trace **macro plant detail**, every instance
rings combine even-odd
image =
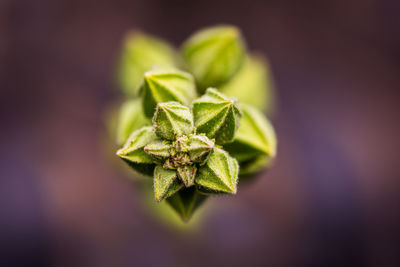
[[[146,169],[153,169],[154,191],[155,199],[159,202],[173,195],[184,187],[196,186],[200,190],[236,194],[239,169],[238,161],[231,157],[228,153],[218,146],[228,141],[233,141],[233,136],[238,127],[238,123],[241,113],[234,100],[230,99],[210,88],[203,97],[194,100],[192,110],[185,106],[174,101],[158,103],[152,119],[153,127],[144,127],[134,132],[122,149],[118,150],[117,155],[124,159],[135,169],[140,172]]]
[[[189,220],[195,210],[209,197],[215,195],[232,195],[237,194],[239,179],[255,177],[256,173],[271,165],[276,154],[277,144],[274,128],[263,112],[271,110],[273,98],[269,67],[257,53],[247,53],[244,40],[239,29],[229,25],[223,25],[200,30],[186,40],[179,51],[161,39],[141,33],[129,34],[123,48],[119,76],[120,84],[129,100],[122,104],[117,116],[115,127],[115,141],[121,147],[116,154],[138,173],[152,177],[152,188],[154,197],[157,202],[166,201],[180,216],[184,221]]]

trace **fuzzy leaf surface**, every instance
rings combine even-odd
[[[141,173],[146,174],[154,168],[153,159],[144,151],[144,147],[149,143],[153,142],[157,139],[151,127],[144,127],[140,129],[135,131],[134,131],[128,139],[123,147],[117,151],[117,155],[128,163],[132,168]]]
[[[163,167],[158,165],[155,167],[154,174],[154,193],[156,201],[159,202],[166,198],[170,197],[178,191],[183,187],[183,183],[182,185],[177,178],[177,174],[175,170],[170,170],[162,168]]]
[[[156,107],[158,103],[171,101],[175,101],[188,106],[196,96],[196,90],[194,80],[191,74],[172,68],[155,68],[145,73],[143,83],[141,87],[142,103],[145,115],[150,118],[153,116]]]
[[[199,173],[196,177],[195,182],[199,185],[208,189],[219,192],[223,192],[232,194],[236,194],[237,188],[239,168],[238,162],[234,158],[230,157],[228,153],[223,150],[219,148],[214,148],[209,158],[204,166],[199,169]]]
[[[219,92],[215,89],[209,88],[203,96],[192,102],[192,110],[194,118],[194,123],[198,133],[203,133],[210,138],[215,138],[216,144],[225,144],[233,141],[237,129],[238,129],[241,116],[241,112],[237,105],[235,100],[227,97]]]
[[[156,111],[153,118],[153,124],[155,131],[156,135],[160,137],[161,139],[174,140],[184,135],[190,135],[193,131],[193,117],[191,112],[189,108],[180,104],[176,102],[166,102],[157,104]]]

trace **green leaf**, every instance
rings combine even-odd
[[[184,166],[180,166],[177,168],[177,172],[179,177],[186,187],[189,187],[193,185],[194,183],[195,176],[197,172],[197,169],[195,165],[182,165]]]
[[[198,133],[204,133],[210,138],[215,138],[217,144],[225,144],[233,141],[235,133],[239,126],[239,121],[241,117],[241,112],[237,105],[235,100],[227,97],[219,92],[215,89],[209,88],[203,96],[195,100],[192,104],[192,110],[194,118],[194,122]]]
[[[156,140],[156,136],[153,131],[151,127],[144,127],[140,129],[133,132],[122,148],[117,151],[117,155],[127,162],[133,168],[137,171],[144,174],[148,174],[148,171],[153,169],[154,165],[152,159],[144,150],[144,148],[147,144]]]
[[[154,173],[154,193],[156,201],[159,202],[166,198],[170,197],[178,191],[183,187],[183,183],[182,185],[177,178],[177,174],[175,170],[169,170],[165,169],[161,166],[157,165],[155,168]]]
[[[195,181],[196,184],[211,190],[223,192],[232,194],[236,194],[238,178],[239,166],[235,158],[230,157],[228,153],[223,150],[218,148],[214,148],[210,156],[205,165],[201,167]]]
[[[214,142],[204,135],[193,135],[188,138],[188,141],[187,146],[185,149],[188,154],[191,161],[193,162],[202,164],[208,157],[210,153],[214,146]]]
[[[118,116],[117,125],[117,131],[116,135],[118,145],[122,145],[128,138],[132,132],[144,126],[151,125],[151,121],[146,117],[144,116],[140,98],[134,100],[129,100],[123,103],[120,108]]]
[[[201,91],[203,91],[208,87],[216,87],[228,81],[240,68],[244,59],[245,51],[245,46],[239,29],[233,26],[226,25],[219,26],[203,29],[193,34],[183,45],[182,52],[184,58],[189,69],[194,75],[200,87]]]
[[[163,162],[161,161],[165,160],[171,156],[170,152],[171,150],[171,145],[166,142],[161,140],[156,141],[149,144],[144,147],[144,151],[151,156],[154,161]]]
[[[239,71],[230,81],[219,88],[221,92],[228,96],[236,97],[240,103],[244,103],[249,104],[261,110],[270,112],[273,108],[274,96],[274,86],[271,72],[268,64],[266,60],[260,56],[253,55],[247,57],[244,64]]]
[[[171,66],[175,65],[176,54],[173,48],[169,44],[162,40],[140,32],[132,32],[127,35],[123,45],[118,71],[118,77],[119,83],[124,93],[130,96],[137,96],[139,92],[139,87],[142,82],[144,73],[149,70],[154,66]]]
[[[145,73],[143,83],[141,87],[141,93],[143,97],[142,103],[145,115],[148,117],[152,117],[154,113],[157,104],[162,102],[175,101],[188,106],[196,96],[196,91],[193,77],[188,73],[172,68],[155,68]]]
[[[240,162],[246,161],[257,156],[263,155],[272,158],[276,156],[277,142],[275,132],[273,127],[265,116],[257,109],[249,105],[241,104],[240,107],[243,114],[242,118],[240,122],[240,126],[236,134],[234,142],[224,146],[224,149],[227,151]]]
[[[196,210],[200,207],[203,202],[207,199],[207,196],[199,193],[195,186],[191,186],[193,187],[184,188],[180,190],[175,194],[167,199],[167,203],[179,214],[184,221],[188,221]]]
[[[189,108],[180,104],[176,102],[167,102],[163,103],[158,103],[153,119],[153,124],[155,131],[156,135],[163,139],[171,140],[175,140],[180,137],[184,135],[190,135],[193,131],[193,117],[191,113]]]

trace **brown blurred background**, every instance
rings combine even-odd
[[[245,1],[65,0],[0,0],[0,266],[60,266],[64,267],[145,266],[400,266],[400,215],[399,117],[400,61],[400,2],[371,0],[295,1]],[[102,144],[106,136],[103,118],[108,105],[120,97],[114,81],[114,71],[122,38],[127,30],[135,28],[160,36],[178,45],[194,30],[218,23],[231,23],[241,27],[250,47],[269,55],[278,90],[279,107],[273,119],[279,138],[279,156],[273,169],[248,186],[241,186],[236,197],[220,199],[197,233],[185,234],[175,232],[150,216],[140,204],[138,189],[111,164]]]

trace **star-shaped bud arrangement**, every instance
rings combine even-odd
[[[273,86],[268,63],[263,57],[253,53],[248,54],[241,32],[235,26],[223,25],[200,30],[186,40],[179,51],[161,40],[142,34],[137,34],[128,38],[124,47],[122,65],[120,69],[120,80],[126,94],[135,98],[125,102],[120,109],[115,134],[115,138],[119,145],[124,144],[116,154],[134,169],[144,175],[153,177],[154,198],[158,202],[165,200],[185,221],[189,219],[194,211],[211,195],[233,195],[237,193],[239,178],[254,177],[255,173],[270,165],[276,156],[277,144],[274,128],[261,111],[271,111],[272,90]]]
[[[129,163],[131,167],[142,173],[149,170],[153,170],[154,188],[154,197],[159,202],[172,196],[182,189],[192,187],[210,192],[220,193],[235,194],[237,189],[239,166],[237,161],[221,148],[217,147],[215,139],[210,137],[229,136],[238,126],[229,124],[236,123],[235,119],[226,119],[232,116],[240,116],[240,112],[234,101],[228,99],[214,90],[209,90],[210,97],[209,105],[219,102],[228,107],[220,109],[223,115],[218,115],[210,121],[209,116],[206,112],[195,113],[197,120],[206,121],[212,130],[203,133],[197,132],[194,124],[192,112],[190,108],[174,101],[158,103],[153,118],[153,127],[144,127],[132,133],[124,147],[117,152],[120,157]],[[199,103],[195,102],[193,106],[193,113],[195,109]],[[201,99],[202,103],[207,105],[205,99]]]

